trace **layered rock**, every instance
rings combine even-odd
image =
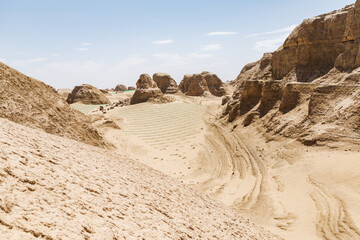
[[[184,76],[182,81],[180,82],[179,87],[184,94],[190,96],[200,96],[209,91],[206,80],[202,74],[188,74]]]
[[[140,103],[145,102],[152,98],[158,98],[162,96],[163,94],[162,92],[155,82],[151,78],[148,74],[141,74],[136,84],[137,88],[134,94],[131,99],[130,104],[136,104]]]
[[[178,92],[178,87],[176,82],[169,74],[165,73],[156,73],[153,75],[153,79],[164,94],[174,94]]]
[[[105,146],[102,138],[95,129],[91,126],[91,122],[89,118],[83,114],[71,108],[60,95],[59,96],[55,89],[39,81],[29,77],[9,67],[4,64],[0,63],[0,117],[9,119],[11,121],[35,128],[41,129],[48,133],[54,134],[97,146]]]
[[[308,83],[288,83],[283,90],[282,98],[281,103],[279,109],[282,113],[286,113],[292,110],[307,98],[309,98],[317,85],[316,84]]]
[[[108,98],[107,98],[105,94],[95,87],[87,84],[82,84],[84,85],[76,86],[73,90],[69,95],[66,101],[70,104],[74,103],[78,103],[89,104],[89,105],[94,104],[109,104],[110,102]]]
[[[201,96],[209,92],[213,95],[218,97],[226,95],[226,90],[225,90],[223,82],[216,76],[218,75],[208,72],[203,72],[200,74],[191,74],[185,75],[182,81],[180,82],[179,87],[183,93],[184,93],[189,96]]]
[[[341,109],[329,107],[330,103],[335,104],[332,98],[339,99],[345,97],[352,102],[354,108],[360,108],[359,101],[355,99],[351,100],[349,96],[353,96],[354,89],[343,86],[358,86],[360,82],[360,4],[358,0],[355,5],[349,5],[342,9],[306,20],[294,30],[279,49],[273,53],[264,54],[263,58],[257,62],[246,65],[235,81],[236,88],[232,97],[224,107],[223,117],[227,117],[230,122],[241,116],[245,125],[251,124],[257,117],[261,118],[263,123],[267,130],[282,134],[286,136],[303,138],[303,134],[314,137],[319,136],[319,132],[335,132],[331,130],[314,130],[320,122],[328,117],[324,115],[341,114]],[[334,125],[341,124],[337,127],[346,126],[345,132],[356,132],[360,127],[360,121],[349,117],[343,121],[335,121]],[[332,109],[333,113],[328,111],[314,118],[314,109],[321,108],[315,99],[320,99],[319,102],[327,106],[323,109]],[[264,81],[264,86],[255,88],[253,80]],[[322,85],[326,90],[328,86],[336,92],[331,94],[320,90]],[[255,107],[258,103],[260,87],[261,89],[261,98],[259,106]],[[327,134],[330,139],[337,134]],[[254,100],[249,102],[249,96]]]
[[[226,95],[226,91],[224,87],[224,85],[220,78],[215,74],[208,72],[204,71],[206,72],[202,72],[201,74],[205,79],[209,90],[212,95],[219,97]]]
[[[127,91],[128,89],[125,85],[121,84],[119,84],[115,87],[115,91]]]

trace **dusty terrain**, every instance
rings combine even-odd
[[[159,172],[127,158],[126,156],[26,127],[0,118],[0,233],[1,239],[140,239],[280,239],[259,228],[232,210],[204,195]]]
[[[359,167],[360,145],[338,142],[337,147],[319,146],[306,146],[295,140],[269,135],[260,123],[246,128],[217,120],[221,113],[220,106],[221,98],[193,98],[177,96],[177,102],[156,105],[147,103],[115,109],[106,114],[105,118],[114,120],[120,129],[115,129],[105,126],[99,128],[105,134],[105,138],[117,146],[120,153],[124,153],[166,174],[176,178],[182,182],[211,196],[234,208],[258,224],[287,239],[360,239],[360,205],[357,200],[360,196],[357,190],[360,184]]]

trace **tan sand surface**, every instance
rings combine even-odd
[[[126,154],[168,175],[173,176],[192,187],[210,195],[251,218],[255,222],[287,239],[360,239],[360,197],[359,193],[360,179],[360,147],[356,145],[342,144],[338,142],[334,148],[319,146],[307,147],[294,140],[271,137],[258,125],[254,124],[250,127],[235,126],[218,120],[220,99],[216,98],[177,98],[178,102],[155,105],[149,103],[141,104],[110,111],[106,117],[117,122],[122,130],[102,129],[106,138],[118,147],[118,151]]]
[[[231,209],[203,194],[198,193],[176,180],[146,166],[130,159],[123,155],[50,134],[14,123],[0,117],[0,239],[24,240],[34,239],[162,239],[280,239],[257,227]]]

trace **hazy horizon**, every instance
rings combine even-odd
[[[72,88],[76,85],[87,83],[100,88],[111,88],[121,83],[133,87],[141,73],[147,73],[151,75],[156,72],[167,72],[179,83],[185,74],[209,71],[216,73],[223,81],[235,79],[244,65],[257,60],[266,52],[274,51],[280,46],[295,26],[301,23],[303,19],[341,8],[356,1],[343,1],[327,0],[292,2],[278,0],[270,2],[264,1],[249,2],[228,0],[222,1],[187,1],[163,0],[147,1],[143,0],[127,1],[63,1],[29,1],[21,0],[7,1],[1,0],[0,23],[2,34],[0,41],[0,61],[24,73],[56,88]]]

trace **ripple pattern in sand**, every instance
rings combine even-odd
[[[165,147],[188,141],[195,137],[200,131],[200,126],[202,122],[201,115],[203,110],[203,106],[185,103],[167,103],[169,104],[152,105],[132,106],[122,109],[119,115],[124,118],[126,127],[125,132],[137,136],[147,144],[154,147]]]

